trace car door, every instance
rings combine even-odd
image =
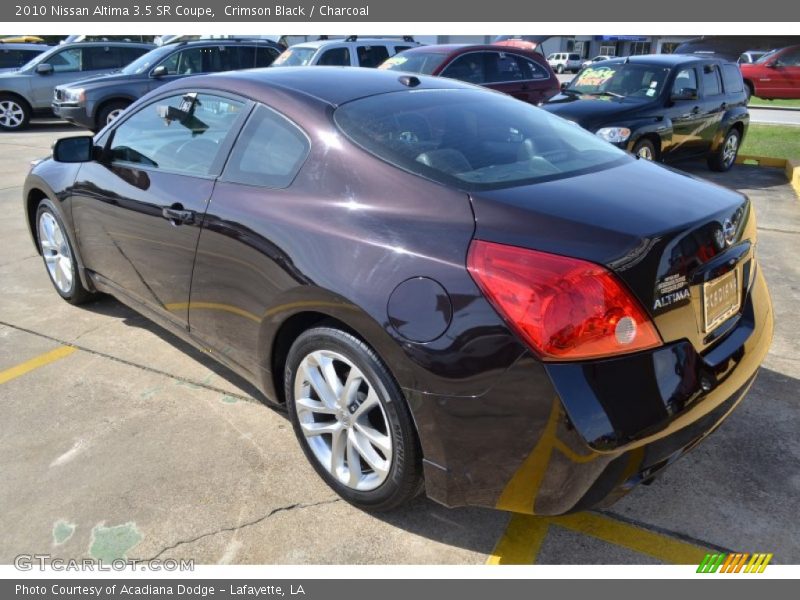
[[[257,105],[248,119],[231,152],[223,173],[215,187],[204,221],[197,249],[189,308],[189,324],[192,335],[214,351],[220,359],[255,373],[260,369],[260,326],[277,294],[296,285],[303,277],[281,249],[281,238],[291,234],[285,228],[286,218],[308,218],[301,213],[303,201],[290,187],[310,151],[309,139],[300,128],[278,113],[263,105]]]
[[[356,48],[357,66],[369,68],[376,68],[385,61],[389,56],[388,48],[384,45],[358,45]]]
[[[701,112],[701,103],[699,87],[701,81],[695,66],[690,66],[679,68],[673,81],[671,92],[671,96],[690,96],[684,99],[670,100],[665,112],[672,122],[673,130],[671,143],[664,148],[665,157],[673,159],[698,153],[702,151],[702,139],[703,131],[706,125],[706,118]]]
[[[48,64],[52,66],[52,71],[48,73],[39,73],[34,69],[31,93],[34,108],[42,108],[49,107],[53,96],[53,90],[58,86],[80,79],[85,71],[84,60],[84,52],[87,48],[71,47],[51,55],[40,64]]]
[[[225,158],[250,105],[245,101],[224,95],[174,91],[141,107],[120,120],[101,140],[103,148],[98,160],[81,165],[74,187],[72,211],[81,253],[87,268],[110,286],[136,302],[182,326],[186,326],[191,273],[201,222]]]
[[[800,46],[785,50],[778,55],[772,64],[771,68],[766,69],[769,73],[770,97],[796,99],[800,98]]]
[[[710,150],[727,108],[726,98],[722,84],[722,78],[719,65],[715,63],[706,63],[701,65],[699,69],[701,80],[700,112],[703,119],[699,143],[699,150],[703,152]]]

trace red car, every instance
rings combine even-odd
[[[770,52],[753,63],[739,65],[743,78],[750,94],[765,99],[800,99],[800,45],[794,45]]]
[[[497,45],[461,45],[449,44],[421,46],[404,51],[386,60],[379,68],[383,69],[447,77],[497,90],[529,103],[539,105],[559,92],[559,83],[554,73],[542,55],[520,48]]]

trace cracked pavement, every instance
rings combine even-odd
[[[49,553],[61,559],[104,556],[194,559],[198,564],[483,563],[509,523],[506,513],[481,509],[445,509],[422,497],[406,508],[387,515],[368,515],[339,500],[320,480],[301,452],[284,412],[264,405],[258,391],[201,353],[108,297],[80,309],[66,304],[55,295],[40,260],[31,260],[32,248],[22,215],[20,193],[29,160],[46,155],[54,138],[82,132],[60,124],[38,122],[29,132],[0,135],[0,228],[4,242],[0,307],[0,372],[67,344],[78,349],[67,356],[0,385],[0,532],[0,562],[9,564],[18,553]],[[800,350],[795,342],[800,332],[800,266],[795,257],[800,244],[800,203],[774,171],[740,167],[730,174],[712,176],[700,165],[692,173],[751,191],[760,221],[759,255],[772,291],[777,323],[773,348],[749,396],[723,427],[651,486],[638,489],[603,514],[668,537],[715,548],[775,553],[775,563],[800,562],[800,528],[795,517],[800,484],[800,397]],[[653,558],[581,533],[553,528],[540,548],[539,563],[650,563]]]

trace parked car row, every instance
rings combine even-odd
[[[308,67],[263,69],[172,79],[133,103],[96,136],[65,137],[26,177],[21,208],[56,294],[76,305],[108,292],[259,386],[269,401],[287,408],[298,442],[321,478],[345,500],[368,510],[388,510],[408,502],[422,490],[446,506],[476,505],[551,516],[608,504],[662,471],[712,433],[743,399],[769,348],[774,323],[769,294],[755,251],[757,232],[753,207],[745,195],[642,160],[605,141],[634,128],[631,110],[660,137],[688,142],[740,122],[719,107],[746,95],[727,90],[727,63],[683,57],[639,58],[584,69],[560,101],[544,107],[587,105],[606,117],[583,128],[528,103],[450,78],[383,69]],[[505,68],[503,77],[524,76],[540,62],[506,48],[506,56],[482,48],[479,69]],[[655,106],[675,108],[669,119],[695,114],[697,136],[657,120]],[[429,50],[414,48],[407,58],[424,63]],[[451,50],[433,62],[469,60]],[[544,447],[546,460],[529,460]]]

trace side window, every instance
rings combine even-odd
[[[349,49],[347,47],[331,48],[324,52],[317,63],[323,66],[350,66],[351,62]]]
[[[741,73],[737,65],[731,64],[724,64],[722,68],[722,72],[725,91],[729,93],[735,93],[744,91]]]
[[[256,51],[256,60],[255,67],[267,67],[271,65],[280,53],[275,49],[271,47],[259,47]]]
[[[722,92],[719,71],[716,65],[705,65],[703,68],[702,82],[703,80],[703,94],[707,97],[721,94]]]
[[[186,75],[203,72],[203,57],[201,48],[191,48],[179,52],[175,52],[159,64],[165,67],[168,75]]]
[[[388,51],[385,46],[358,46],[357,49],[358,62],[359,66],[373,68],[377,67],[389,57]]]
[[[788,51],[781,55],[776,62],[777,62],[778,66],[789,66],[793,67],[800,66],[800,48],[796,48],[796,49]]]
[[[550,76],[548,71],[541,65],[537,62],[528,58],[518,55],[513,55],[519,67],[523,80],[537,80],[548,79]]]
[[[245,105],[241,102],[217,96],[202,94],[185,94],[163,98],[143,107],[124,121],[113,131],[109,149],[112,162],[133,165],[175,173],[198,176],[215,175],[215,163],[222,143],[236,123]]]
[[[238,46],[238,63],[240,69],[247,69],[255,67],[256,57],[256,47],[252,46]],[[229,47],[227,51],[232,52],[237,49],[233,47]]]
[[[223,175],[223,180],[238,183],[275,189],[287,188],[294,179],[308,154],[310,147],[307,137],[296,126],[280,115],[260,104],[255,110],[243,129],[232,151]]]
[[[240,48],[237,46],[222,46],[206,47],[202,49],[204,72],[218,72],[243,68],[248,68],[252,65],[252,61],[245,67],[240,67]]]
[[[83,49],[79,48],[71,48],[55,54],[49,57],[46,62],[52,65],[55,72],[61,73],[72,72],[77,72],[83,70]]]
[[[407,46],[397,45],[394,48],[395,55],[401,52],[402,52],[411,48],[411,46]]]
[[[122,65],[120,66],[124,66],[136,59],[144,54],[149,51],[148,49],[129,47],[121,48]]]
[[[480,84],[485,82],[485,78],[483,65],[484,53],[472,52],[458,57],[449,64],[440,75],[443,76],[471,83]]]
[[[698,90],[696,72],[694,68],[688,68],[679,71],[674,81],[672,93],[674,94],[689,93],[686,91],[691,90],[696,94]]]
[[[494,83],[519,81],[523,79],[523,75],[518,64],[513,55],[505,53],[495,52],[485,54],[484,68],[485,80],[486,83]]]
[[[120,49],[117,47],[104,46],[106,47],[88,47],[83,50],[84,62],[84,70],[90,71],[91,70],[117,69],[123,67],[122,59],[120,55]]]

